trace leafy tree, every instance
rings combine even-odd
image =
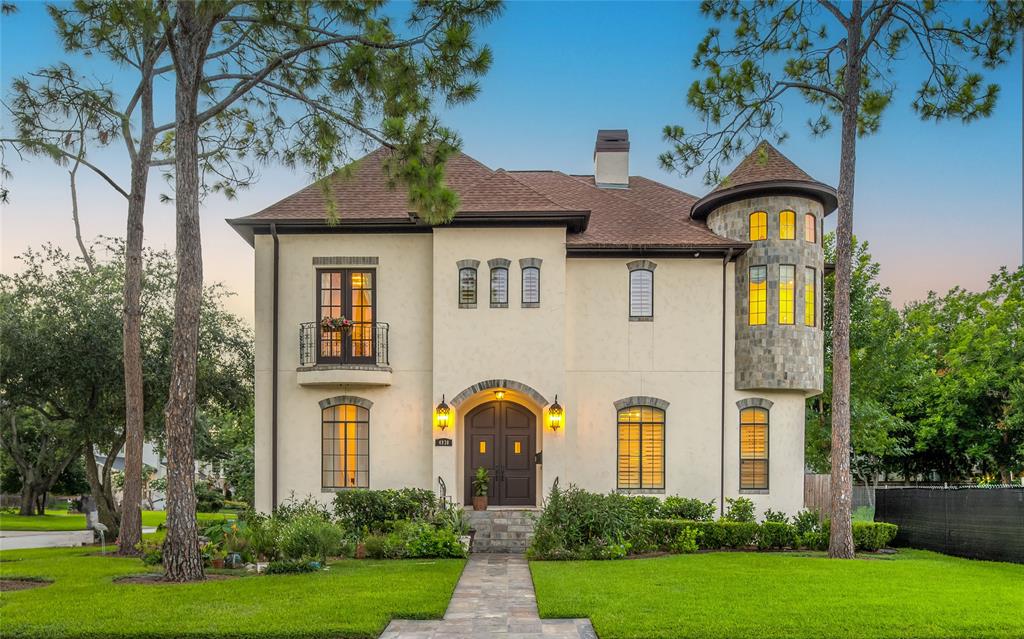
[[[0,463],[0,489],[6,493],[20,493],[20,515],[44,514],[47,493],[53,490],[60,490],[58,483],[81,453],[81,444],[72,432],[73,424],[65,420],[50,421],[45,414],[31,408],[11,409],[0,410],[0,447],[3,453]]]
[[[935,0],[855,0],[841,5],[830,0],[796,0],[788,1],[702,0],[702,13],[716,21],[735,24],[730,35],[714,25],[697,46],[692,65],[708,74],[691,85],[686,101],[705,122],[705,130],[690,134],[680,126],[666,126],[664,134],[673,148],[662,156],[663,166],[688,174],[705,163],[708,184],[718,183],[719,166],[765,137],[783,141],[782,98],[795,92],[820,112],[809,124],[813,134],[824,134],[835,115],[841,120],[840,139],[833,351],[831,486],[833,522],[849,522],[851,507],[850,444],[851,413],[850,328],[850,296],[853,260],[853,204],[857,138],[878,132],[883,113],[895,93],[895,69],[909,59],[926,61],[928,68],[911,105],[923,120],[957,119],[966,122],[990,115],[998,95],[998,85],[984,84],[982,75],[967,63],[991,69],[1005,62],[1024,23],[1024,4],[994,0],[968,7],[978,14],[954,24],[947,16],[946,4]],[[855,553],[850,525],[832,525],[829,557],[852,558]]]
[[[196,456],[198,460],[209,463],[224,479],[234,498],[252,505],[254,501],[255,464],[254,453],[254,408],[251,403],[240,410],[216,408],[202,411],[197,415],[196,444]]]

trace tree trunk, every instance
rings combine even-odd
[[[122,525],[118,555],[138,555],[137,547],[141,540],[142,462],[144,439],[144,403],[141,328],[142,317],[141,300],[143,269],[142,258],[144,229],[143,222],[149,169],[153,148],[153,101],[151,80],[144,80],[144,88],[141,98],[141,105],[144,130],[132,165],[131,190],[128,205],[124,293],[123,330],[123,360],[125,391],[126,429],[124,484],[122,504]]]
[[[20,499],[19,515],[24,516],[32,516],[34,513],[35,499],[35,492],[32,484],[25,478],[23,478]]]
[[[120,525],[118,514],[115,505],[109,497],[107,491],[108,487],[104,487],[95,459],[94,446],[91,440],[87,440],[83,454],[86,472],[86,478],[90,487],[90,491],[96,503],[99,522],[107,527],[107,536],[112,539],[118,536]],[[116,456],[117,449],[112,455]]]
[[[833,335],[832,428],[831,439],[831,528],[828,555],[832,558],[854,558],[854,547],[852,533],[852,495],[850,435],[850,359],[849,346],[850,324],[850,294],[852,274],[852,230],[856,151],[857,122],[862,69],[859,49],[861,38],[862,10],[861,0],[854,0],[850,14],[846,42],[846,62],[844,76],[840,172],[838,190],[838,217],[836,235],[836,251]]]
[[[205,579],[198,539],[194,482],[194,428],[196,405],[196,369],[202,284],[202,256],[199,217],[199,189],[197,100],[202,74],[202,62],[210,41],[213,26],[196,14],[196,7],[188,0],[179,0],[176,6],[176,25],[170,41],[176,72],[175,104],[176,108],[175,156],[176,188],[176,255],[177,279],[169,396],[165,411],[167,454],[167,535],[164,548],[164,579],[179,582]]]

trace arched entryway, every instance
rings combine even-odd
[[[537,470],[535,460],[537,438],[535,414],[524,406],[508,400],[486,402],[474,408],[465,417],[464,439],[465,457],[464,469],[465,503],[470,505],[473,494],[472,481],[477,469],[482,466],[488,470],[491,478],[488,499],[489,505],[502,506],[535,506]]]

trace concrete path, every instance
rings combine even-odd
[[[474,553],[471,557],[458,583],[443,620],[394,620],[387,627],[379,639],[478,639],[487,638],[518,639],[598,639],[588,619],[539,619],[532,580],[524,555]]]
[[[74,547],[93,543],[93,531],[82,530],[80,531],[0,531],[0,550],[9,550],[54,547]]]

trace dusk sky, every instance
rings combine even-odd
[[[491,167],[553,169],[576,173],[591,173],[594,137],[598,128],[628,128],[631,141],[631,173],[659,180],[699,196],[707,192],[698,174],[685,178],[660,170],[656,157],[668,147],[659,133],[669,123],[698,128],[698,118],[685,104],[686,89],[699,75],[689,64],[696,44],[709,25],[695,3],[508,3],[502,17],[479,34],[494,50],[494,63],[477,102],[443,113],[445,121],[462,135],[465,151]],[[880,133],[859,142],[854,233],[867,240],[898,305],[924,296],[929,289],[943,292],[956,285],[978,290],[999,266],[1017,267],[1022,260],[1022,58],[1020,46],[1009,64],[985,76],[1003,88],[993,117],[970,124],[920,122],[909,106],[925,70],[912,54],[897,70],[898,93],[884,117]],[[67,171],[40,157],[22,162],[8,152],[10,203],[4,206],[0,223],[0,250],[4,272],[19,268],[14,256],[48,241],[75,250]],[[265,165],[259,183],[230,202],[215,194],[202,205],[205,280],[222,282],[236,293],[229,308],[252,322],[253,251],[223,220],[260,210],[309,183],[307,173]],[[126,73],[99,60],[68,56],[61,51],[42,3],[20,3],[20,13],[2,19],[0,55],[4,96],[15,76],[64,60],[118,87]],[[838,182],[838,132],[814,139],[804,124],[813,113],[797,99],[787,104],[784,123],[791,136],[779,149],[813,177],[833,185]],[[85,169],[80,170],[79,197],[83,231],[87,237],[124,235],[126,201]],[[174,208],[158,200],[166,185],[154,171],[146,217],[147,244],[174,250]],[[89,155],[126,185],[128,171],[123,146]],[[171,108],[169,83],[157,93],[165,109]],[[834,228],[834,214],[825,228]]]

